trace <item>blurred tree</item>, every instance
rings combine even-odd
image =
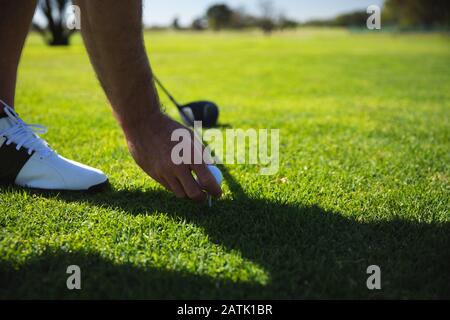
[[[241,6],[241,7],[231,10],[233,11],[231,21],[231,27],[234,29],[242,29],[248,27],[250,22],[250,18],[251,18],[247,13],[245,7]]]
[[[446,0],[386,0],[383,13],[383,17],[391,24],[397,24],[401,26],[416,26],[428,29],[435,27],[450,27],[450,1]]]
[[[208,25],[208,23],[207,18],[203,17],[198,18],[194,19],[191,25],[191,28],[194,30],[201,31],[207,29]]]
[[[260,22],[260,18],[252,15],[247,12],[245,7],[241,6],[233,10],[233,14],[232,18],[231,27],[235,29],[239,29],[250,28],[259,27]]]
[[[297,21],[290,19],[289,18],[284,15],[286,14],[281,13],[278,18],[277,24],[280,29],[281,30],[297,28],[299,24]]]
[[[48,44],[53,46],[64,45],[69,45],[69,41],[70,37],[76,29],[69,29],[67,26],[67,7],[73,3],[69,0],[39,0],[37,9],[42,13],[46,20],[46,26],[41,26],[33,22],[33,28],[40,33],[41,33]]]
[[[342,14],[338,16],[332,21],[332,25],[336,26],[353,27],[366,27],[366,23],[369,16],[365,10],[363,11],[356,11],[344,14]]]
[[[264,33],[269,35],[270,34],[272,33],[276,26],[274,21],[272,19],[266,18],[261,18],[259,21],[259,26]]]
[[[173,20],[172,24],[172,28],[175,30],[180,30],[182,29],[179,22],[179,18],[177,17],[176,16]]]
[[[208,9],[206,14],[208,21],[209,27],[217,31],[226,28],[230,27],[233,15],[233,11],[225,4],[217,4],[212,6]]]
[[[225,28],[239,29],[252,28],[260,28],[267,34],[269,34],[276,28],[284,29],[298,27],[298,22],[288,19],[283,14],[276,15],[276,10],[271,0],[261,0],[259,3],[261,15],[254,15],[247,13],[246,9],[242,6],[235,8],[230,8],[223,4],[217,4],[210,7],[205,16],[208,22],[208,27],[217,30]],[[202,30],[207,27],[204,25],[203,18],[197,18],[192,23],[192,29],[197,30]]]
[[[259,21],[259,26],[263,31],[264,33],[269,34],[274,30],[276,26],[275,19],[275,9],[272,1],[270,0],[261,0],[259,1],[259,5],[261,12],[261,17]]]

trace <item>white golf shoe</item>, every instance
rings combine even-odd
[[[16,112],[0,99],[0,111],[3,109],[5,115],[0,114],[0,184],[14,184],[28,188],[46,190],[95,191],[100,190],[108,184],[108,177],[101,171],[62,157],[49,147],[47,143],[36,134],[46,133],[46,127],[26,123],[21,120]]]

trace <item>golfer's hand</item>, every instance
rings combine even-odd
[[[209,195],[220,197],[222,192],[214,177],[210,172],[205,163],[199,164],[184,164],[176,165],[171,158],[172,149],[179,142],[172,142],[171,137],[174,130],[182,128],[191,131],[192,158],[190,163],[194,163],[194,153],[199,152],[203,153],[203,144],[199,151],[194,149],[194,136],[193,132],[162,113],[152,115],[152,119],[138,123],[134,128],[124,128],[124,130],[130,152],[137,164],[150,176],[176,195],[179,198],[187,198],[197,201],[204,201],[208,195],[200,188],[199,182]],[[193,178],[192,171],[198,176],[199,183]]]

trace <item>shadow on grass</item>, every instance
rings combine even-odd
[[[249,198],[227,171],[221,168],[233,194],[233,200],[218,201],[212,209],[186,202],[182,205],[166,192],[118,191],[110,190],[98,195],[62,194],[56,197],[69,202],[87,202],[91,205],[120,209],[131,215],[151,214],[156,211],[182,218],[204,229],[211,241],[232,250],[240,252],[244,258],[257,264],[267,272],[270,278],[267,284],[233,282],[229,280],[218,280],[193,274],[149,268],[142,269],[130,264],[118,265],[104,259],[96,253],[44,254],[29,261],[17,271],[0,258],[0,297],[148,298],[362,298],[385,297],[409,298],[450,297],[450,224],[422,224],[399,220],[363,223],[334,212],[328,212],[317,206],[303,207]],[[83,291],[69,292],[65,286],[66,277],[65,270],[69,264],[77,264],[84,270],[90,270],[83,275]],[[366,268],[374,264],[380,266],[382,271],[382,290],[369,291],[366,286]]]

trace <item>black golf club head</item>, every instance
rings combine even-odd
[[[219,114],[219,110],[218,106],[214,103],[209,101],[199,101],[190,103],[180,106],[180,112],[182,117],[185,124],[189,126],[193,126],[195,121],[201,121],[204,128],[210,128],[216,126],[218,121]]]

